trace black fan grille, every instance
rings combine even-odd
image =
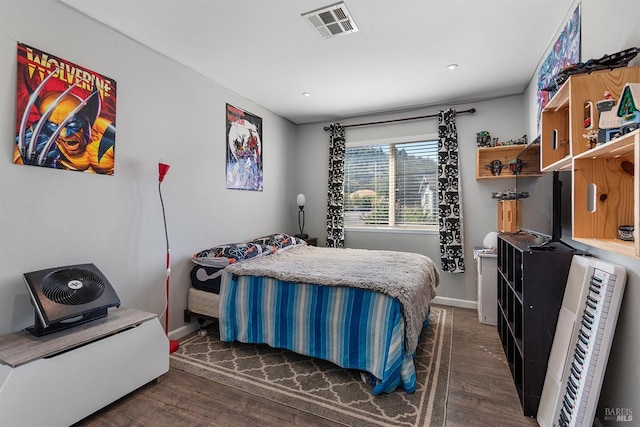
[[[57,303],[68,305],[78,305],[88,303],[95,300],[101,296],[105,289],[105,284],[101,278],[93,272],[87,270],[75,268],[69,268],[55,271],[48,274],[41,280],[41,289],[44,296]]]

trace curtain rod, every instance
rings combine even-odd
[[[429,115],[413,117],[375,122],[362,123],[358,124],[343,125],[344,128],[354,127],[375,125],[389,123],[406,121],[438,117],[439,114],[433,114]],[[471,109],[460,111],[456,111],[456,114],[470,113],[472,114],[476,112],[476,108],[469,108]],[[325,131],[329,131],[329,127],[324,126]]]

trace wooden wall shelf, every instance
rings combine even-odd
[[[640,222],[640,129],[574,157],[573,190],[574,213],[572,224],[573,239],[591,246],[632,257],[640,257],[640,241],[638,234]],[[619,225],[634,225],[634,242],[620,240],[618,234]],[[633,165],[633,175],[622,168],[623,161]],[[593,207],[591,212],[587,207]],[[589,185],[593,186],[590,192]]]
[[[605,91],[609,92],[617,102],[625,84],[631,82],[640,82],[640,67],[625,67],[612,70],[597,71],[587,74],[573,75],[565,82],[541,112],[541,168],[542,172],[569,169],[572,158],[588,151],[588,141],[583,135],[593,129],[598,130],[599,115],[596,106],[597,102],[603,99]]]
[[[530,147],[521,159],[526,165],[522,170],[520,176],[541,176],[541,172],[539,167],[540,159],[539,161],[540,150],[538,145],[530,145],[517,144],[511,145],[492,147],[482,147],[477,149],[476,164],[476,179],[504,179],[515,178],[515,176],[508,167],[510,160],[515,160],[517,156],[525,150],[525,148]],[[505,167],[500,175],[494,176],[488,166],[494,160],[500,160]]]

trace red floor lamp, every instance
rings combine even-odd
[[[169,308],[170,275],[171,270],[170,267],[170,251],[168,234],[165,211],[161,189],[161,185],[171,165],[159,162],[158,166],[159,172],[159,179],[158,188],[162,210],[166,244],[166,278],[165,287],[166,295],[165,318],[165,333],[168,338]],[[179,342],[176,340],[169,340],[169,352],[170,354],[176,351],[179,347]]]

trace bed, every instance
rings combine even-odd
[[[185,320],[192,315],[219,318],[220,340],[250,343],[262,343],[330,361],[344,368],[362,371],[372,383],[372,394],[390,393],[399,387],[412,393],[417,385],[413,360],[422,328],[427,324],[430,304],[439,280],[438,270],[428,257],[412,253],[370,250],[326,248],[299,244],[231,264],[223,268],[197,266],[193,269]],[[217,284],[208,288],[203,283]]]

